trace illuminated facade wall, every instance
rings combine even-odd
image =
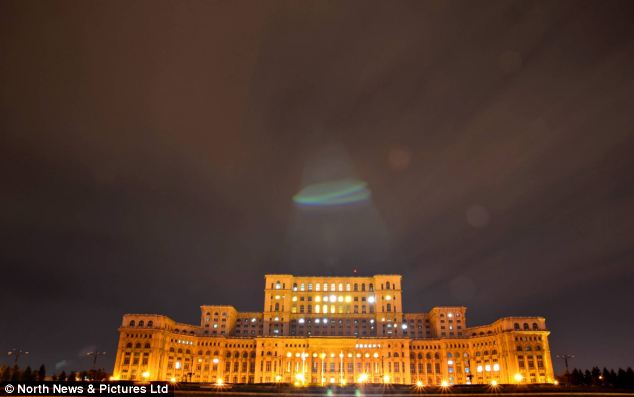
[[[401,275],[379,275],[371,277],[298,277],[290,275],[265,275],[264,307],[262,312],[238,312],[234,307],[225,305],[201,305],[201,321],[199,326],[178,323],[162,315],[126,314],[119,330],[120,336],[113,377],[123,380],[163,380],[223,383],[260,383],[279,382],[304,384],[355,383],[363,382],[436,385],[474,383],[548,383],[554,381],[545,319],[541,317],[507,317],[485,326],[467,327],[466,307],[436,307],[427,313],[402,313]]]

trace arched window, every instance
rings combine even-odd
[[[145,343],[144,348],[150,348],[150,343]]]
[[[214,356],[218,356],[219,354],[219,352],[218,351],[214,351],[213,355],[214,353]]]
[[[532,325],[533,330],[538,330],[538,324],[534,322]]]
[[[529,330],[529,326],[528,323],[523,323],[523,326],[524,330]]]
[[[132,343],[128,342],[130,343],[127,343],[126,348],[132,348],[133,344],[132,346]]]
[[[275,305],[275,311],[279,311],[280,307],[279,303],[276,302]]]
[[[144,321],[142,320],[140,320],[138,324],[139,327],[143,327],[144,325]]]
[[[130,320],[129,325],[130,327],[134,327],[135,325],[135,320]]]
[[[435,353],[434,356],[435,359],[440,359],[440,357],[439,353]]]
[[[149,320],[147,324],[147,327],[153,327],[153,321],[151,320]]]
[[[514,323],[514,330],[520,330],[520,326],[519,323]]]
[[[242,358],[248,358],[248,352],[245,351],[244,353],[243,351]]]
[[[135,348],[141,348],[141,343],[137,342],[135,345]]]
[[[386,282],[386,289],[389,290],[390,288],[390,282]]]
[[[452,358],[453,356],[451,352],[448,352],[447,355],[448,358]]]
[[[227,351],[226,356],[227,358],[231,358],[231,352],[229,351]]]
[[[394,357],[399,357],[399,353],[398,352],[394,352]]]
[[[174,348],[172,347],[170,347],[169,352],[173,353],[174,352]]]
[[[203,355],[203,351],[201,350],[199,350],[198,353],[198,355]]]
[[[392,311],[392,307],[390,303],[388,303],[387,306],[387,312],[391,312]]]
[[[256,357],[256,353],[255,352],[251,352],[250,356],[251,358],[255,358]]]
[[[180,354],[183,352],[181,348],[179,348],[177,352]]]

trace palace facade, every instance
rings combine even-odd
[[[229,305],[202,305],[199,326],[179,323],[163,315],[149,314],[125,314],[119,329],[119,342],[112,378],[122,380],[154,380],[222,383],[272,383],[317,384],[384,383],[430,385],[517,383],[552,383],[554,379],[547,330],[544,317],[504,317],[488,325],[469,327],[465,306],[435,307],[425,313],[404,313],[402,304],[401,275],[377,275],[369,277],[315,277],[272,274],[265,276],[263,312],[239,312]]]

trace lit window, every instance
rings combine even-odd
[[[300,288],[301,291],[304,291],[305,289],[305,284],[303,283],[301,283]]]
[[[320,286],[321,288],[321,284],[317,283],[315,284],[316,288],[316,291],[320,291],[321,290]]]
[[[334,314],[335,312],[335,305],[331,305],[330,308],[330,312]]]
[[[329,301],[329,297],[328,296],[324,296],[323,299],[324,302],[328,302]]]
[[[318,304],[316,305],[315,306],[315,311],[316,313],[320,313],[320,308],[322,307]]]
[[[303,324],[305,322],[304,318],[300,318],[298,321],[298,323]]]
[[[317,295],[316,297],[315,295],[315,302],[320,302],[321,300],[321,296]]]
[[[490,372],[491,370],[491,365],[487,364],[485,366],[485,370],[486,372]]]
[[[352,297],[350,296],[346,296],[345,298],[345,302],[349,303],[350,302],[352,301]]]
[[[375,300],[374,296],[370,296],[369,298],[368,296],[368,303],[374,303],[375,301]]]
[[[500,370],[500,367],[498,363],[494,363],[493,366],[493,370],[497,372],[498,371]]]
[[[390,295],[386,295],[388,296],[385,296],[385,300],[390,301],[391,300],[391,296]]]
[[[342,296],[338,296],[338,302],[342,302],[344,301],[344,297]]]
[[[335,295],[331,295],[330,298],[330,302],[335,302],[337,301],[337,297]]]
[[[292,299],[293,302],[296,302],[297,300],[297,296],[293,296]],[[277,300],[277,297],[276,298]]]
[[[453,314],[452,313],[448,313],[447,316],[448,318],[452,318],[453,316]]]
[[[279,294],[278,296],[277,294],[275,297],[276,300],[279,300],[280,298]]]
[[[483,370],[483,369],[482,365],[478,365],[477,368],[477,372],[482,372]]]

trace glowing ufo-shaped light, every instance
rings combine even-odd
[[[293,198],[294,202],[303,206],[332,206],[362,202],[368,200],[371,195],[366,183],[362,181],[354,179],[340,179],[342,180],[323,182],[309,185],[305,187],[297,194]]]

